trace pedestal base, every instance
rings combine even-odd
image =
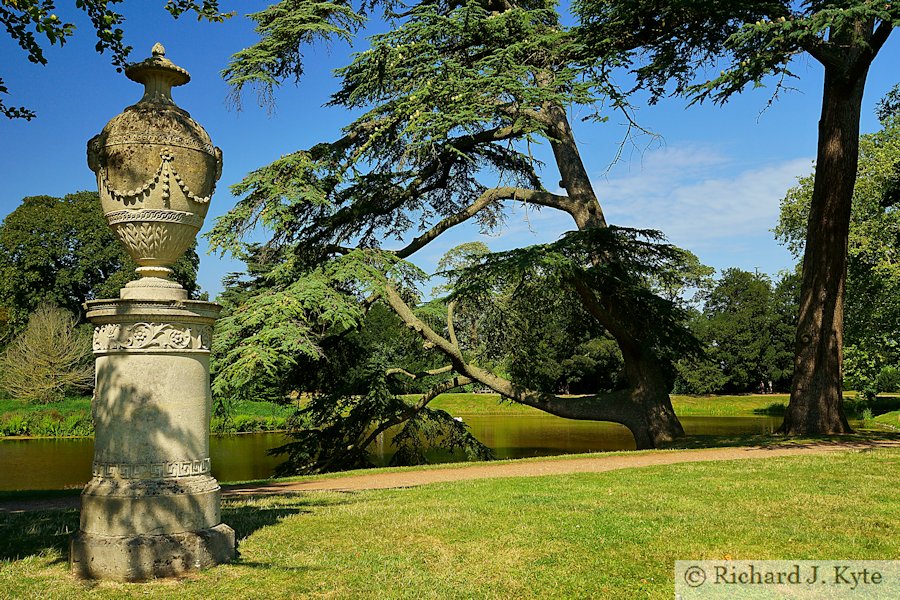
[[[234,531],[224,523],[214,527],[197,531],[161,535],[107,536],[79,532],[72,537],[70,552],[70,571],[77,576],[90,579],[106,579],[122,581],[144,581],[149,579],[180,576],[187,572],[202,569],[232,561],[235,556],[235,540]]]

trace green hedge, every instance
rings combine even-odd
[[[51,405],[30,404],[15,400],[0,400],[0,437],[19,436],[64,437],[69,436],[92,436],[94,432],[91,418],[90,397],[73,397]],[[230,433],[263,432],[283,430],[287,427],[287,420],[294,410],[293,406],[281,406],[266,402],[243,401],[235,403],[233,410],[235,414],[227,418],[214,416],[211,421],[211,432],[216,433]]]
[[[10,413],[0,416],[0,436],[43,436],[52,437],[75,436],[90,436],[94,433],[92,421],[89,414],[80,414],[76,413],[64,414],[54,411],[27,413],[22,412]]]

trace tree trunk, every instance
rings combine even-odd
[[[597,290],[601,302],[594,302],[588,290],[582,289],[579,293],[589,310],[616,340],[622,352],[629,386],[626,413],[631,417],[626,421],[617,421],[629,428],[639,449],[653,448],[684,435],[684,430],[673,409],[660,362],[654,351],[643,343],[644,335],[629,322],[612,294],[603,295],[603,290]],[[548,111],[552,122],[552,135],[550,142],[562,179],[561,184],[574,202],[569,211],[579,230],[608,227],[604,215],[579,153],[575,139],[564,109],[558,106],[551,106]]]
[[[849,227],[853,192],[857,174],[860,114],[867,69],[849,74],[846,68],[826,67],[822,113],[820,120],[816,170],[809,216],[803,266],[800,307],[795,343],[794,371],[790,401],[780,432],[791,435],[848,433],[852,431],[844,413],[842,395],[842,360],[844,297],[846,275]]]
[[[639,426],[631,429],[638,449],[655,448],[666,442],[670,442],[686,434],[674,411],[669,395],[668,386],[662,374],[663,370],[654,353],[648,350],[636,352],[628,348],[622,349],[626,372],[630,385],[630,401],[641,408],[639,412],[643,419]]]

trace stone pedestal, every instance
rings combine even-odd
[[[82,577],[134,581],[170,576],[232,560],[235,552],[234,530],[220,522],[220,487],[210,473],[209,432],[211,401],[209,386],[209,353],[213,324],[221,308],[214,303],[174,299],[162,300],[140,299],[98,300],[86,303],[88,319],[96,326],[92,345],[96,356],[96,389],[92,409],[96,435],[92,478],[83,491],[80,530],[72,539],[70,559],[72,572]]]

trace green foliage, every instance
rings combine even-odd
[[[225,317],[218,322],[213,351],[215,357],[213,394],[222,398],[239,398],[258,397],[262,390],[283,390],[288,374],[298,366],[301,359],[318,360],[324,356],[319,341],[330,336],[340,335],[360,325],[365,315],[365,308],[361,301],[375,292],[387,275],[410,281],[421,276],[417,268],[398,260],[392,255],[374,250],[355,250],[315,269],[298,273],[291,258],[257,275],[258,281],[247,284],[245,293],[235,293]]]
[[[720,365],[707,356],[706,359],[680,360],[676,363],[676,370],[677,374],[673,391],[678,394],[698,394],[707,395],[717,393],[725,389],[728,383],[728,378]]]
[[[42,302],[49,302],[83,317],[82,303],[86,300],[105,297],[117,297],[119,289],[135,277],[134,270],[137,266],[128,255],[107,224],[96,192],[77,192],[61,198],[45,196],[28,197],[0,224],[0,322],[13,334],[22,328],[33,310]],[[175,277],[195,298],[197,291],[195,279],[199,258],[192,248],[174,265]]]
[[[363,434],[393,421],[401,422],[399,461],[423,456],[413,440],[439,440],[452,446],[462,430],[425,405],[403,406],[395,374],[382,382],[385,370],[415,375],[412,385],[424,387],[446,383],[453,373],[419,373],[446,366],[418,356],[403,344],[362,339],[373,325],[366,313],[388,281],[429,326],[452,338],[446,313],[451,310],[462,357],[454,360],[512,372],[543,388],[620,384],[617,354],[603,341],[607,336],[573,292],[572,273],[597,295],[627,307],[619,317],[642,357],[658,352],[688,351],[691,345],[672,302],[653,296],[650,286],[673,290],[690,270],[686,254],[667,245],[637,242],[640,235],[620,231],[569,236],[564,243],[526,249],[519,255],[490,257],[483,246],[472,243],[446,259],[451,297],[419,305],[419,276],[403,261],[451,227],[473,218],[486,233],[502,225],[507,201],[595,215],[596,226],[603,225],[593,191],[563,196],[546,191],[530,146],[541,141],[557,145],[562,136],[575,143],[565,116],[568,107],[594,104],[611,90],[576,59],[577,41],[561,20],[554,3],[542,0],[518,6],[468,0],[457,4],[422,2],[404,5],[384,3],[388,31],[369,37],[369,46],[336,72],[342,81],[330,102],[359,114],[338,139],[294,152],[252,172],[232,190],[241,197],[234,209],[218,220],[209,237],[214,248],[243,256],[268,257],[268,266],[248,283],[227,317],[216,361],[215,394],[224,397],[312,390],[317,397],[298,419],[297,432],[310,431],[291,451],[289,463],[302,470],[366,463]],[[279,83],[303,74],[302,51],[313,40],[347,38],[358,28],[368,3],[354,13],[348,5],[284,0],[253,16],[259,26],[260,42],[236,55],[225,74],[235,93],[255,85],[267,101]],[[551,320],[577,332],[577,339],[566,340],[549,324],[526,318],[526,298],[556,307]],[[331,390],[299,375],[304,367],[330,374],[332,361],[342,364],[348,390]],[[245,244],[243,237],[261,225],[272,235],[263,248]],[[330,350],[353,342],[346,361]],[[557,166],[564,170],[582,166],[576,156]],[[392,240],[407,244],[396,251],[382,250]],[[529,280],[529,296],[513,279]],[[551,338],[540,342],[536,325]],[[514,337],[508,350],[497,350]],[[488,336],[488,324],[499,331]],[[416,339],[405,333],[396,340]]]
[[[570,357],[563,359],[560,363],[565,383],[563,390],[570,393],[594,393],[598,391],[611,391],[624,388],[628,385],[623,370],[624,366],[621,353],[615,341],[609,337],[594,337],[575,346]]]
[[[425,460],[425,452],[431,445],[483,459],[489,451],[469,434],[465,426],[446,413],[425,407],[416,409],[400,396],[424,385],[387,372],[390,366],[402,365],[413,372],[434,368],[435,357],[425,352],[417,338],[402,325],[396,315],[380,302],[367,307],[362,301],[376,291],[388,275],[409,283],[421,277],[418,270],[388,254],[373,250],[355,250],[304,274],[293,276],[289,259],[274,266],[260,264],[258,251],[251,254],[251,267],[256,277],[250,281],[233,279],[225,294],[227,316],[219,321],[213,349],[214,376],[213,387],[220,427],[225,431],[260,425],[232,415],[236,400],[247,398],[267,398],[280,403],[292,402],[299,392],[311,392],[311,398],[285,422],[293,441],[275,450],[289,458],[280,471],[286,474],[339,470],[370,465],[369,450],[374,430],[398,426],[393,432],[394,464],[417,464]]]
[[[0,436],[92,436],[94,432],[91,416],[91,398],[86,396],[66,398],[50,405],[31,404],[20,400],[0,400]],[[218,434],[225,433],[279,431],[287,429],[288,418],[295,412],[293,407],[266,402],[240,401],[232,405],[233,413],[224,418],[217,416],[211,417],[211,431]]]
[[[29,425],[27,417],[19,414],[13,414],[11,415],[4,415],[0,421],[0,436],[23,436],[29,434]]]
[[[881,368],[876,379],[876,385],[878,392],[888,392],[892,393],[900,391],[900,368],[893,365],[886,365]]]
[[[894,118],[900,117],[900,84],[896,84],[879,102],[876,109],[876,113],[879,119],[882,123],[886,123]]]
[[[264,417],[238,414],[224,418],[214,417],[211,421],[211,431],[218,434],[231,433],[246,433],[255,432],[278,431],[283,430],[287,428],[287,419],[275,417]]]
[[[374,466],[369,454],[373,442],[392,427],[394,453],[390,465],[423,464],[427,462],[426,452],[429,448],[438,447],[451,452],[461,452],[468,460],[486,460],[492,457],[490,450],[470,434],[466,426],[445,412],[424,406],[419,407],[403,399],[402,394],[407,390],[400,379],[388,375],[388,364],[378,348],[357,347],[358,357],[351,372],[337,374],[331,365],[322,365],[316,373],[322,391],[313,394],[306,406],[297,414],[294,428],[290,432],[293,441],[270,452],[286,455],[287,460],[278,467],[278,475],[311,473],[369,467]]]
[[[820,61],[832,62],[843,57],[856,47],[879,51],[872,39],[872,27],[880,27],[885,39],[891,28],[900,25],[900,7],[894,3],[865,0],[836,2],[768,0],[745,2],[707,2],[700,0],[661,2],[653,0],[624,1],[610,0],[577,0],[574,7],[582,22],[579,31],[588,57],[600,56],[630,69],[638,86],[650,92],[652,103],[669,93],[688,96],[695,101],[711,100],[721,104],[748,87],[762,87],[770,76],[776,81],[774,96],[786,88],[785,81],[797,77],[791,70],[792,59],[797,53],[807,52]],[[715,60],[724,66],[719,75],[706,79],[709,68]]]
[[[686,312],[677,304],[653,294],[650,288],[650,281],[667,281],[683,270],[685,254],[679,249],[663,242],[660,232],[616,227],[607,227],[566,233],[559,241],[488,255],[479,263],[460,272],[452,297],[460,300],[477,301],[489,298],[497,289],[514,289],[539,276],[544,286],[574,290],[578,282],[586,283],[590,289],[603,290],[604,298],[615,297],[620,299],[624,308],[622,321],[643,332],[642,342],[664,354],[694,355],[700,352],[696,339],[684,326]],[[604,256],[604,261],[593,261],[594,256]]]
[[[618,293],[629,309],[624,318],[628,325],[643,332],[642,342],[655,345],[654,350],[669,363],[679,355],[693,356],[700,352],[695,340],[683,326],[686,315],[678,295],[690,273],[700,274],[695,283],[710,272],[691,254],[661,242],[658,232],[614,228],[567,234],[560,242],[485,256],[446,274],[455,282],[452,298],[466,310],[480,315],[474,320],[479,343],[468,342],[460,335],[462,348],[470,348],[480,362],[498,364],[512,379],[537,390],[568,393],[594,393],[627,388],[622,352],[606,330],[586,311],[575,291],[574,284],[577,279],[609,296]],[[668,289],[674,297],[667,300],[650,293],[654,289]],[[593,264],[591,256],[605,256],[604,263]]]
[[[799,301],[799,274],[785,273],[774,287],[768,277],[734,268],[725,270],[716,285],[705,294],[702,312],[697,312],[691,321],[691,328],[705,346],[705,353],[702,357],[679,361],[676,391],[681,393],[701,394],[783,390],[789,387],[793,368],[793,337]]]
[[[273,90],[283,79],[291,77],[298,81],[303,72],[303,59],[302,46],[319,40],[326,42],[336,38],[348,42],[364,21],[364,17],[342,2],[334,2],[310,0],[282,0],[261,11],[248,15],[257,24],[256,30],[261,39],[258,43],[235,54],[229,66],[221,74],[234,90],[234,98],[238,101],[245,86],[255,87],[259,94],[261,103],[270,104],[273,100]]]
[[[492,13],[475,1],[449,8],[425,3],[392,20],[392,31],[371,37],[369,50],[356,54],[351,65],[338,71],[343,83],[331,103],[349,108],[364,107],[370,109],[346,128],[342,139],[292,153],[250,174],[232,190],[243,197],[232,211],[218,220],[210,236],[214,247],[233,250],[240,248],[240,237],[259,223],[273,232],[272,244],[297,244],[296,252],[318,259],[335,250],[331,245],[352,241],[362,247],[379,246],[385,239],[398,238],[417,227],[427,230],[436,219],[452,216],[479,197],[486,188],[480,179],[500,177],[504,183],[543,189],[529,151],[519,145],[547,135],[536,113],[549,103],[564,105],[593,103],[592,82],[586,82],[565,56],[573,42],[548,3]],[[293,29],[292,15],[303,21],[306,9],[284,1],[270,8],[283,17],[272,20],[268,36],[284,42],[272,45],[268,37],[236,57],[230,72],[250,73],[261,68],[260,83],[286,77],[279,65],[291,65],[307,38]],[[502,220],[500,197],[474,214],[485,229],[495,228]],[[534,72],[548,72],[551,79],[537,86]]]
[[[76,31],[76,25],[55,14],[59,11],[54,0],[7,0],[0,4],[0,21],[13,41],[24,51],[30,62],[43,65],[47,63],[42,43],[63,46]],[[110,52],[112,64],[119,70],[127,65],[127,59],[132,48],[124,43],[124,32],[121,26],[125,18],[113,9],[113,5],[119,4],[122,0],[74,0],[74,8],[85,13],[89,19],[97,38],[95,48],[98,53]],[[167,0],[165,8],[175,19],[186,12],[195,12],[198,18],[218,22],[231,15],[218,11],[218,0]],[[0,97],[0,113],[9,118],[23,118],[30,121],[36,113],[24,107],[9,107]],[[0,78],[0,94],[8,94],[8,90]]]
[[[57,437],[65,436],[82,437],[88,437],[94,434],[93,426],[89,412],[83,411],[74,413],[56,409],[38,412],[30,412],[18,411],[4,414],[0,414],[0,437],[7,436],[34,436]]]
[[[454,294],[455,289],[464,289],[471,279],[471,273],[479,271],[485,261],[494,259],[483,242],[469,242],[451,249],[439,260],[438,267],[449,281],[440,290],[451,294],[454,307],[453,316],[460,347],[473,360],[533,389],[550,392],[577,393],[594,393],[626,388],[621,354],[615,342],[584,308],[571,289],[560,285],[556,274],[537,269],[512,280],[502,277],[488,294]],[[441,319],[446,315],[446,301],[430,303],[439,307],[433,320],[442,329]]]

